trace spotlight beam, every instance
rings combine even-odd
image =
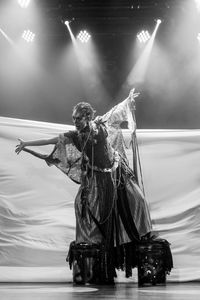
[[[150,56],[153,46],[156,34],[158,30],[160,23],[161,25],[161,20],[157,20],[156,25],[154,31],[145,48],[129,75],[128,74],[127,83],[131,86],[132,86],[137,82],[143,82],[145,78],[145,76],[147,69]]]
[[[66,21],[63,23],[67,26],[71,39],[74,46],[77,47],[77,45],[76,38],[75,38],[70,26],[70,21]]]
[[[8,35],[0,28],[0,31],[1,33],[9,43],[10,45],[14,46],[14,43]]]
[[[87,60],[85,56],[84,58],[84,51],[83,53],[81,48],[80,50],[80,46],[72,31],[70,26],[70,22],[69,21],[65,21],[65,25],[67,26],[72,42],[76,56],[79,64],[79,68],[81,68],[81,66],[83,63],[83,62],[87,63]]]

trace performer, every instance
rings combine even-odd
[[[134,134],[136,128],[136,124],[133,117],[133,109],[135,106],[135,98],[139,95],[132,90],[128,98],[116,106],[103,116],[94,118],[95,111],[89,103],[81,102],[76,105],[73,110],[72,117],[76,129],[65,133],[51,139],[46,139],[31,141],[18,140],[21,142],[16,146],[16,153],[19,154],[22,150],[30,153],[38,157],[45,159],[48,165],[55,165],[76,182],[81,184],[75,200],[76,230],[76,244],[85,243],[91,245],[100,245],[102,250],[102,281],[106,283],[113,282],[116,268],[125,269],[127,278],[131,275],[132,268],[136,266],[134,251],[137,243],[151,232],[152,228],[148,206],[139,185],[136,177],[133,171],[128,164],[128,160],[125,151],[125,146],[120,125],[123,121],[127,121]],[[50,155],[43,155],[26,148],[28,146],[40,146],[49,144],[55,144],[53,151]]]

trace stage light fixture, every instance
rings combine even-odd
[[[141,43],[145,43],[150,39],[150,35],[148,31],[146,30],[142,30],[141,32],[137,34],[137,37],[140,42]]]
[[[22,38],[27,42],[29,43],[34,41],[35,38],[35,34],[29,30],[24,30],[23,35],[22,33]]]
[[[27,8],[30,2],[30,0],[18,0],[18,4],[23,8]]]
[[[161,19],[157,19],[157,24],[161,24],[162,23]]]
[[[78,39],[83,43],[87,43],[91,37],[91,35],[85,30],[81,30],[77,36]]]

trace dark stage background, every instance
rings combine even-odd
[[[0,115],[5,117],[18,118],[59,123],[71,124],[71,110],[76,103],[83,100],[91,102],[99,114],[103,114],[114,105],[126,97],[134,85],[141,94],[138,99],[136,112],[138,128],[157,128],[161,129],[172,128],[200,128],[200,43],[197,39],[197,35],[200,30],[200,16],[193,0],[104,0],[100,1],[82,0],[32,0],[28,9],[21,9],[15,0],[0,0]],[[87,29],[92,35],[90,46],[82,45],[84,55],[78,60],[67,28],[64,23],[66,19],[70,21],[71,29],[75,36],[80,29]],[[143,29],[153,32],[158,18],[162,20],[156,35],[152,50],[149,56],[141,60],[145,45],[139,46],[136,41],[136,34]],[[148,57],[148,64],[142,82],[137,71],[131,81],[127,79],[134,66],[140,61],[139,70],[144,69],[144,61]],[[29,29],[36,33],[35,41],[28,44],[21,39],[21,34],[24,29]]]

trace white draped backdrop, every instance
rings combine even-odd
[[[25,140],[52,137],[68,130],[72,126],[0,117],[0,242],[0,282],[10,281],[65,282],[72,280],[72,274],[65,260],[69,244],[75,238],[75,231],[74,200],[78,186],[69,179],[55,167],[48,167],[45,162],[34,157],[24,152],[17,156],[14,151],[18,136]],[[184,282],[182,281],[200,280],[200,165],[200,130],[138,130],[137,133],[146,197],[149,204],[154,229],[160,237],[168,240],[171,244],[174,263],[174,268],[166,280]],[[39,152],[49,153],[53,147],[33,148]],[[130,132],[124,129],[124,139],[128,141]],[[131,162],[131,149],[127,149],[128,153]],[[123,280],[123,275],[119,274],[119,280]],[[135,272],[133,280],[138,280]]]

